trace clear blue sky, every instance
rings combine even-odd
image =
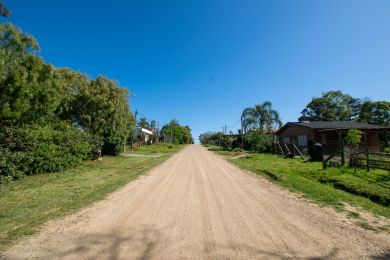
[[[269,100],[280,113],[284,122],[296,121],[301,111],[313,96],[319,96],[324,91],[338,89],[357,97],[385,100],[390,100],[390,1],[368,0],[281,1],[273,0],[234,1],[224,0],[130,1],[28,0],[5,0],[5,4],[14,12],[8,19],[37,38],[42,49],[41,54],[45,60],[57,66],[66,66],[95,77],[101,73],[120,82],[120,86],[127,87],[137,95],[131,99],[131,111],[138,110],[142,116],[160,121],[161,125],[174,118],[191,127],[195,138],[201,133],[210,129],[221,130],[223,125],[235,125],[238,121],[243,108]],[[236,130],[239,124],[228,129]]]

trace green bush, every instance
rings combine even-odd
[[[244,150],[242,148],[238,147],[235,148],[231,151],[236,152],[243,152]]]
[[[223,135],[220,141],[220,146],[225,150],[231,150],[233,145],[234,139],[234,138],[228,135]]]
[[[264,134],[262,131],[252,131],[247,134],[245,142],[245,147],[250,150],[252,151],[259,152],[268,152],[271,150],[272,142],[272,137],[269,135]]]
[[[82,160],[87,158],[91,151],[90,135],[80,130],[70,127],[59,126],[55,128],[48,126],[27,125],[23,127],[5,127],[0,134],[1,151],[0,172],[3,182],[10,179],[16,179],[20,177],[24,174],[29,175],[40,173],[61,171],[79,164]]]
[[[119,133],[115,132],[113,132],[103,138],[104,143],[102,149],[102,153],[108,155],[117,155],[123,151],[125,136]]]
[[[14,179],[17,179],[23,176],[23,173],[19,170],[17,168],[14,162],[14,158],[16,154],[11,153],[9,150],[0,147],[0,184],[9,182],[10,181]]]

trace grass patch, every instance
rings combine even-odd
[[[170,157],[174,153],[181,149],[183,146],[174,145],[170,148],[160,145],[142,148],[142,153],[161,153],[161,157],[132,157],[123,155],[114,157],[105,156],[101,162],[95,161],[86,161],[77,167],[63,172],[43,174],[31,176],[9,183],[0,186],[0,252],[16,240],[24,236],[32,234],[37,231],[42,224],[51,219],[57,218],[76,211],[94,202],[102,199],[108,194],[123,186],[132,180],[145,173],[153,167]]]
[[[359,213],[357,212],[348,212],[347,216],[350,218],[361,218]]]
[[[356,174],[354,170],[347,167],[337,168],[328,168],[323,171],[321,162],[306,162],[300,159],[287,159],[269,154],[260,154],[250,153],[245,157],[234,159],[234,152],[225,151],[221,151],[213,146],[213,151],[224,156],[236,165],[272,180],[277,180],[278,184],[288,188],[293,191],[301,193],[306,197],[321,204],[332,206],[339,210],[344,210],[344,202],[363,209],[378,215],[390,218],[390,208],[388,203],[390,188],[390,180],[388,172],[380,170],[374,170],[367,172],[364,170],[358,170]]]
[[[372,230],[377,230],[366,221],[362,220],[361,221],[357,221],[356,224],[361,227],[365,229]]]
[[[159,143],[154,145],[144,146],[134,148],[132,152],[130,148],[128,148],[126,149],[126,153],[144,154],[148,154],[153,153],[151,154],[158,153],[168,153],[177,151],[177,148],[182,146],[179,145],[163,143]]]
[[[321,176],[319,180],[322,182],[332,184],[335,188],[344,190],[350,193],[362,196],[368,198],[373,201],[386,206],[390,206],[390,184],[388,178],[389,174],[382,171],[375,170],[368,173],[360,171],[356,173],[344,172],[344,174],[336,173],[331,173]]]

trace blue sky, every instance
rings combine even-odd
[[[46,61],[58,66],[66,66],[94,77],[101,74],[117,80],[121,86],[129,88],[137,96],[131,99],[131,111],[138,110],[141,116],[159,121],[161,125],[174,118],[192,128],[194,137],[208,130],[221,130],[225,124],[232,130],[236,130],[242,109],[269,99],[281,114],[283,122],[296,121],[301,111],[313,96],[319,96],[325,91],[338,89],[357,97],[366,97],[376,100],[390,100],[390,1],[369,0],[285,1],[271,0],[267,1],[253,0],[231,1],[227,0],[165,1],[123,1],[34,0],[6,0],[5,3],[13,12],[9,20],[37,38],[42,50],[40,54]]]

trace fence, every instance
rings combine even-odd
[[[359,150],[359,152],[355,153],[351,156],[351,163],[350,163],[355,169],[355,171],[357,167],[361,167],[366,168],[367,171],[370,171],[371,168],[377,169],[381,169],[385,170],[390,171],[390,154],[388,153],[376,152],[370,152],[368,148],[364,149],[366,150]]]

